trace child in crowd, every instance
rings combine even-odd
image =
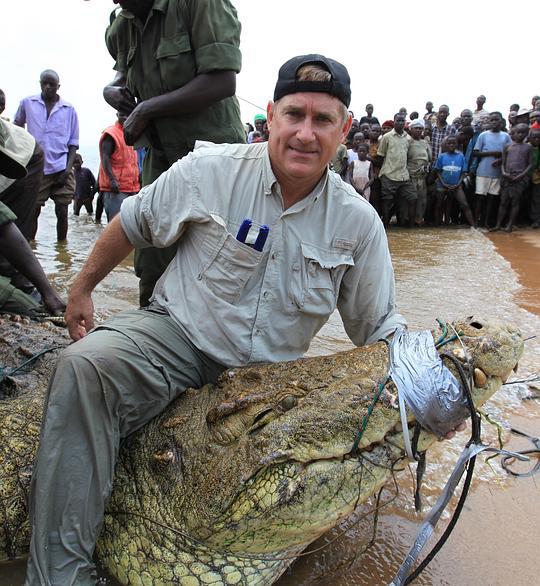
[[[370,128],[368,147],[368,158],[373,162],[375,161],[382,131],[380,125],[371,125]]]
[[[423,121],[416,117],[409,125],[409,134],[413,140],[410,142],[407,155],[407,165],[410,177],[417,193],[417,197],[415,225],[419,226],[423,224],[427,201],[427,189],[426,178],[430,168],[431,158],[431,147],[427,141],[422,138],[425,126]]]
[[[348,155],[348,161],[349,165],[353,161],[358,159],[357,150],[359,145],[364,143],[365,141],[364,133],[360,131],[355,133],[352,144],[352,148],[348,149],[347,153]]]
[[[370,188],[376,176],[373,165],[368,158],[368,146],[366,143],[358,144],[357,153],[358,159],[353,161],[349,164],[346,177],[346,181],[354,187],[359,195],[363,196],[368,201],[370,201]]]
[[[501,197],[496,224],[490,231],[500,230],[510,204],[510,211],[508,223],[504,228],[506,232],[511,232],[519,212],[521,200],[529,182],[529,175],[532,168],[532,157],[533,147],[524,141],[529,131],[527,124],[517,124],[512,131],[513,143],[505,147],[503,151],[502,162]]]
[[[466,219],[470,226],[474,226],[474,221],[472,213],[461,186],[463,181],[466,163],[463,153],[457,151],[458,141],[456,135],[451,135],[445,139],[445,149],[439,156],[434,167],[437,179],[436,190],[435,225],[441,225],[443,218],[443,209],[444,207],[445,224],[449,224],[450,214],[450,206],[453,197],[457,201]]]
[[[380,214],[381,208],[380,200],[381,194],[381,184],[378,175],[380,168],[378,165],[377,153],[382,133],[381,125],[377,124],[372,124],[370,127],[370,132],[368,146],[368,158],[371,162],[373,167],[374,180],[370,188],[370,203]]]
[[[365,140],[367,140],[369,139],[370,129],[370,124],[366,122],[362,123],[360,123],[359,127],[359,131],[363,133],[364,135]]]
[[[89,216],[93,214],[93,199],[97,189],[96,179],[90,169],[82,166],[83,160],[81,154],[76,153],[73,163],[73,168],[75,177],[76,185],[73,202],[73,212],[75,216],[79,216],[81,208],[84,206]]]
[[[535,229],[540,228],[540,129],[532,129],[530,131],[528,140],[533,149],[532,154],[531,196],[530,203],[530,214],[532,222],[531,227]]]
[[[473,154],[479,161],[477,171],[475,191],[476,195],[475,210],[475,221],[477,225],[489,224],[493,207],[500,192],[501,182],[501,171],[502,155],[504,148],[512,143],[510,136],[502,130],[504,120],[500,112],[492,112],[489,116],[490,129],[481,133],[474,147]],[[481,217],[485,212],[484,220],[481,224]]]

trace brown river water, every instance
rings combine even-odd
[[[389,230],[389,242],[395,269],[398,308],[407,319],[411,329],[432,328],[436,318],[449,319],[472,315],[511,322],[521,328],[525,338],[539,336],[528,341],[516,378],[521,379],[540,370],[540,231],[525,230],[507,234],[487,234],[466,228],[426,230]],[[474,481],[459,522],[441,552],[414,583],[434,586],[525,585],[540,584],[538,549],[540,542],[540,477],[512,478],[502,469],[497,458],[488,463],[479,455],[476,465]],[[424,515],[435,501],[469,435],[465,431],[451,441],[441,442],[429,452],[423,492],[424,512],[416,515],[414,509],[411,474],[404,472],[399,476],[399,494],[395,499],[392,486],[382,494],[382,503],[389,503],[380,509],[374,544],[364,551],[373,533],[373,503],[367,503],[338,528],[329,532],[309,548],[318,550],[299,559],[278,582],[279,586],[335,585],[340,586],[382,586],[390,583],[413,542]],[[58,245],[54,240],[55,214],[49,204],[42,215],[35,250],[51,279],[62,293],[66,293],[70,282],[80,269],[93,243],[102,231],[82,210],[80,218],[70,217],[69,243]],[[540,438],[540,399],[522,399],[531,394],[540,395],[540,383],[505,385],[485,407],[485,411],[505,427],[509,449],[528,449],[532,447],[525,439],[510,435],[508,429],[512,426]],[[136,280],[129,258],[97,287],[94,299],[98,318],[104,318],[121,309],[134,306],[137,299]],[[333,352],[351,347],[337,312],[314,341],[309,351],[311,355]],[[0,586],[21,586],[24,575],[24,563],[0,564]],[[484,423],[484,439],[496,445],[496,432]],[[450,518],[451,510],[443,514],[435,535],[439,537]]]

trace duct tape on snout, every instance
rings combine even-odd
[[[405,402],[418,421],[425,428],[438,436],[443,437],[452,430],[470,414],[465,395],[454,375],[443,363],[438,353],[430,331],[409,332],[405,327],[400,326],[396,331],[390,343],[389,351],[390,361],[390,375],[397,388],[399,400],[405,447],[409,458],[414,460],[408,432]]]

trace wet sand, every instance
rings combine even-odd
[[[517,273],[522,289],[516,294],[516,300],[521,306],[537,315],[540,315],[540,230],[527,230],[515,231],[511,233],[499,232],[487,234],[489,238],[495,245],[498,253],[509,261],[513,270]]]

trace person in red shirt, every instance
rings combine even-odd
[[[132,147],[127,145],[124,138],[123,124],[127,116],[117,112],[117,122],[103,131],[99,144],[101,160],[98,183],[103,194],[104,208],[109,223],[119,211],[123,200],[139,191],[140,187],[139,180],[139,171],[136,151]]]

